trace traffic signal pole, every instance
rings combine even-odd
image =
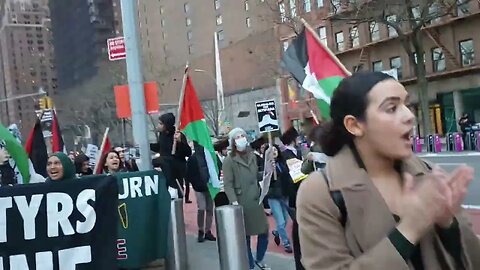
[[[133,136],[135,144],[139,146],[140,152],[140,162],[139,166],[140,170],[149,170],[152,168],[149,142],[148,137],[148,129],[143,84],[142,56],[140,50],[140,41],[138,37],[138,19],[136,1],[130,0],[121,0],[121,5],[123,25],[123,29],[126,49],[126,57],[127,71],[132,117],[132,122]]]

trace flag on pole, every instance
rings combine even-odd
[[[40,119],[37,118],[34,126],[30,133],[30,134],[26,142],[25,147],[26,151],[35,170],[35,172],[43,176],[43,177],[47,177],[47,169],[46,171],[48,156],[47,149],[41,126]]]
[[[112,147],[111,143],[108,136],[108,132],[104,135],[106,136],[104,141],[103,148],[100,149],[100,155],[97,156],[99,157],[98,159],[95,167],[96,169],[95,174],[102,174],[104,164],[101,164],[102,161],[105,155],[109,152]]]
[[[17,182],[25,184],[29,183],[30,179],[29,159],[27,154],[20,142],[7,128],[0,124],[0,151],[6,151],[10,157],[10,165],[14,171],[17,179]]]
[[[52,152],[62,152],[66,153],[66,151],[59,124],[57,116],[55,110],[53,110],[52,113],[53,117],[52,126]]]
[[[188,139],[196,142],[206,150],[204,151],[210,177],[209,186],[210,196],[214,199],[220,190],[220,184],[218,176],[217,162],[215,153],[208,127],[204,118],[204,113],[190,78],[187,74],[187,77],[184,92],[184,97],[182,102],[183,106],[180,115],[180,121],[179,130],[183,132]]]
[[[317,100],[317,104],[323,117],[330,118],[330,101],[334,91],[337,87],[342,79],[348,76],[349,74],[336,58],[329,50],[326,46],[317,41],[313,34],[306,27],[291,44],[285,52],[281,63],[284,68],[289,71],[292,75],[302,86],[306,90],[312,93]]]

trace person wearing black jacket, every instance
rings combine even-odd
[[[209,192],[208,184],[210,179],[210,175],[205,155],[205,149],[194,140],[194,154],[189,159],[187,163],[187,167],[186,180],[191,181],[197,200],[198,211],[197,214],[198,236],[198,242],[204,242],[205,240],[212,241],[216,241],[216,240],[211,231],[213,220],[213,201]]]
[[[192,152],[185,135],[175,129],[175,116],[171,113],[160,115],[159,120],[159,125],[158,127],[159,131],[158,142],[150,145],[151,151],[161,154],[158,161],[161,165],[161,168],[165,176],[169,186],[178,190],[179,197],[182,197],[186,166],[186,159],[191,156]],[[190,191],[188,182],[186,183],[185,202],[190,204],[189,195]],[[175,155],[172,155],[172,150],[175,139],[176,142]]]
[[[280,139],[285,147],[282,153],[284,159],[287,160],[296,158],[297,159],[302,160],[302,155],[301,151],[297,145],[297,141],[299,134],[297,130],[293,126],[282,135]],[[291,216],[293,221],[292,232],[293,247],[296,269],[297,270],[305,270],[301,262],[301,254],[299,238],[298,229],[298,224],[294,215]],[[296,207],[296,199],[298,190],[301,182],[294,184],[293,188],[290,190],[289,199],[289,207],[294,210]]]
[[[229,144],[228,139],[224,139],[217,141],[214,145],[214,149],[216,153],[217,165],[217,166],[219,177],[220,182],[222,187],[219,193],[215,196],[214,201],[215,207],[217,207],[225,205],[229,205],[230,203],[223,189],[223,180],[222,175],[223,177],[222,170],[223,162],[226,157],[228,154],[228,148]]]

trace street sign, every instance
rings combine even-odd
[[[279,130],[279,123],[277,115],[276,106],[274,100],[268,100],[256,102],[256,107],[258,122],[259,129],[261,133],[270,132]]]
[[[107,39],[107,44],[109,59],[110,61],[114,61],[124,59],[126,58],[126,48],[125,46],[124,37],[117,37],[115,38]]]

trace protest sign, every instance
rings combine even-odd
[[[85,270],[90,269],[116,269],[116,231],[111,229],[117,226],[117,202],[118,190],[114,177],[102,175],[90,178],[5,187],[0,188],[0,270],[19,270],[40,269],[44,270],[65,269]]]
[[[149,263],[157,259],[165,258],[167,254],[167,241],[170,212],[170,195],[168,192],[165,178],[162,172],[152,170],[152,171],[116,174],[119,190],[118,213],[118,230],[117,251],[118,267],[131,269],[144,267]]]
[[[307,178],[309,176],[307,175],[306,175],[301,172],[302,162],[301,160],[294,158],[287,160],[287,165],[289,169],[290,175],[294,183],[297,183]]]

